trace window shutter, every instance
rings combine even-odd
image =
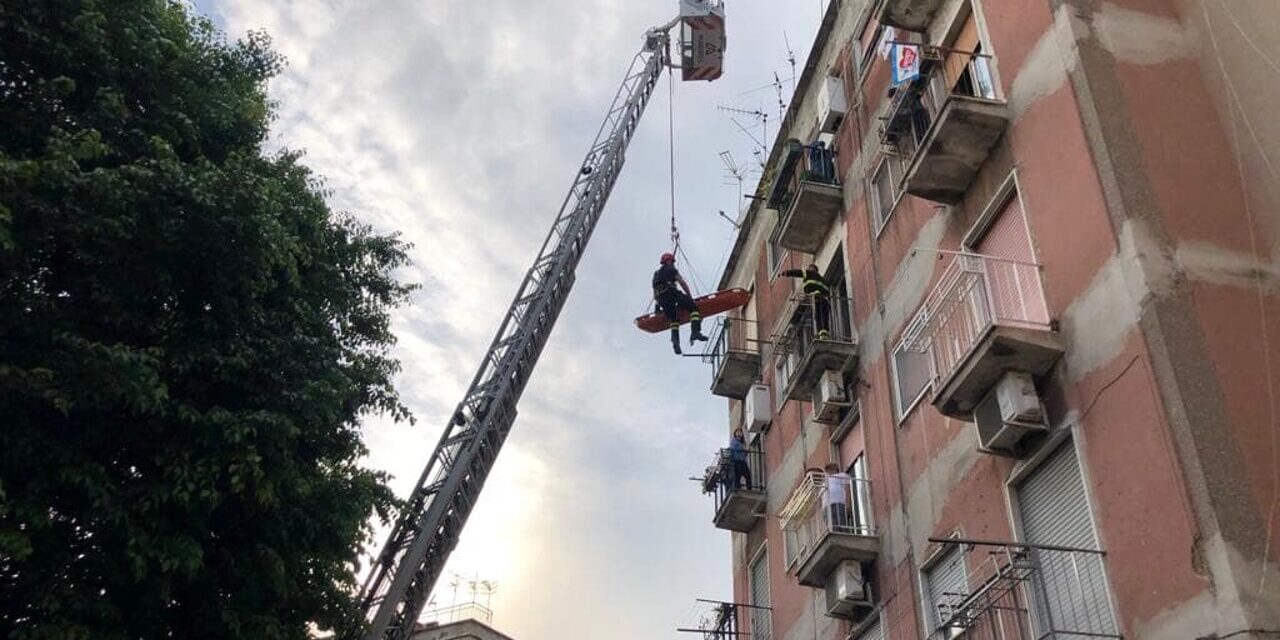
[[[951,617],[955,610],[955,606],[960,603],[968,592],[968,588],[963,556],[959,547],[952,545],[942,558],[926,574],[929,599],[929,619],[933,628],[939,627]]]
[[[977,50],[980,43],[976,20],[971,11],[954,40],[949,46],[953,51],[948,53],[944,65],[944,71],[948,90],[953,90],[956,84],[962,76],[968,63],[973,58],[969,54]]]
[[[1018,502],[1024,538],[1029,543],[1096,550],[1098,546],[1090,515],[1082,476],[1073,444],[1069,440],[1041,464],[1018,488]],[[1035,553],[1044,590],[1036,598],[1036,620],[1038,628],[1045,632],[1061,630],[1102,634],[1115,634],[1115,623],[1107,597],[1106,580],[1101,557],[1057,552]]]
[[[762,553],[751,566],[750,570],[751,592],[751,604],[755,607],[769,607],[770,590],[767,559],[767,554]],[[770,611],[767,609],[751,608],[751,638],[758,640],[770,640],[772,632]]]

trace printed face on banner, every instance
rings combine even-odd
[[[893,48],[893,85],[896,86],[914,79],[919,75],[920,58],[919,49],[914,45],[895,44]]]

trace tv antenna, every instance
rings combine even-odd
[[[731,186],[736,184],[738,191],[737,208],[740,215],[743,199],[743,185],[750,176],[751,171],[749,163],[739,163],[729,150],[720,152],[719,156],[725,169],[726,185]],[[720,215],[731,221],[738,228],[737,221],[721,211]]]
[[[767,126],[769,117],[767,113],[759,109],[752,110],[726,106],[718,105],[718,110],[731,114],[730,119],[736,127],[752,141],[757,148],[762,150],[767,148],[763,140],[768,138]],[[734,116],[744,116],[753,118],[757,120],[758,126],[762,127],[762,136],[758,137],[750,131],[756,127],[747,128]]]
[[[484,608],[491,611],[491,601],[493,593],[497,591],[497,582],[486,580],[474,580],[469,583],[469,587],[472,594],[473,602],[478,603],[478,597],[484,597]]]
[[[791,69],[792,94],[795,90],[796,68],[796,57],[791,47],[785,29],[783,32],[784,42],[787,53],[787,61]]]

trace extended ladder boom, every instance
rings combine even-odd
[[[442,571],[514,421],[517,403],[573,285],[575,270],[624,163],[625,152],[668,60],[669,31],[676,22],[649,31],[618,92],[533,264],[525,276],[510,307],[465,396],[447,427],[361,590],[360,601],[369,623],[366,640],[408,639],[432,587]]]

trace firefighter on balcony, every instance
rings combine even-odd
[[[690,344],[709,339],[701,333],[701,314],[690,293],[690,288],[675,266],[675,256],[671,253],[664,253],[660,258],[660,267],[653,275],[652,284],[655,300],[659,309],[667,318],[670,324],[671,339],[674,352],[678,355],[682,353],[679,340],[680,312],[686,310],[691,326]]]
[[[805,270],[791,269],[782,271],[779,275],[803,279],[803,292],[810,300],[812,308],[815,329],[818,339],[826,340],[830,338],[830,317],[831,313],[830,296],[830,287],[825,281],[816,264],[810,264]]]

